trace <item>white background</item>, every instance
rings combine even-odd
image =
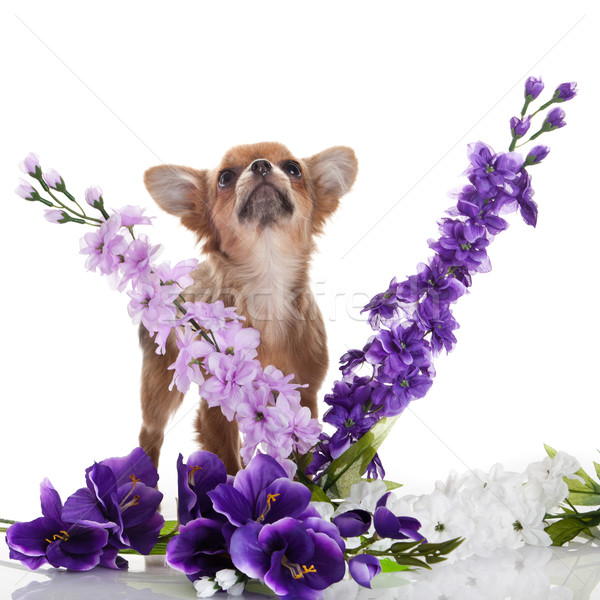
[[[84,469],[95,460],[127,453],[136,445],[140,422],[138,387],[141,360],[136,331],[126,312],[127,297],[111,290],[101,276],[84,271],[78,243],[83,227],[52,225],[43,220],[41,206],[27,203],[14,196],[22,157],[37,151],[44,168],[57,168],[78,198],[89,185],[101,185],[108,206],[140,204],[156,217],[151,239],[165,245],[165,257],[176,261],[198,254],[192,235],[154,205],[141,183],[144,169],[163,162],[213,168],[230,145],[266,140],[283,141],[297,156],[308,156],[334,144],[352,145],[361,163],[357,182],[328,226],[313,262],[313,285],[326,320],[332,364],[322,394],[337,377],[337,358],[349,348],[362,347],[371,332],[357,310],[395,276],[409,276],[430,254],[426,241],[436,235],[436,221],[451,204],[446,192],[463,184],[467,143],[482,140],[503,151],[509,144],[508,119],[521,110],[523,82],[529,74],[544,77],[547,98],[559,82],[578,81],[580,96],[565,105],[568,126],[541,139],[553,148],[545,164],[531,169],[540,215],[536,231],[513,214],[510,227],[490,248],[493,272],[475,277],[471,295],[460,300],[454,313],[461,324],[456,351],[437,360],[438,377],[428,397],[411,404],[381,451],[390,478],[405,483],[407,490],[426,492],[452,469],[488,468],[496,461],[518,471],[544,455],[543,442],[576,455],[588,469],[597,457],[599,340],[597,231],[599,218],[597,147],[600,88],[597,63],[599,22],[591,3],[579,2],[394,2],[201,2],[5,3],[0,20],[2,87],[0,163],[2,290],[2,432],[0,436],[0,517],[28,520],[39,516],[38,483],[47,475],[64,498],[83,484]],[[176,456],[194,451],[192,423],[196,397],[192,392],[168,428],[160,470],[166,510],[173,517]]]

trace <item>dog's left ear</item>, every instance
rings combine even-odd
[[[325,221],[338,207],[340,198],[349,191],[355,181],[358,169],[358,163],[354,152],[350,147],[336,146],[323,151],[303,161],[309,168],[309,176],[315,191],[317,202],[313,219],[314,228],[316,232],[320,231]]]

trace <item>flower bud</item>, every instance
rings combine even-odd
[[[45,173],[43,174],[43,178],[46,183],[50,188],[57,189],[57,186],[61,185],[63,182],[62,178],[58,172],[54,169],[50,169]]]
[[[49,209],[45,211],[44,217],[50,222],[57,224],[62,224],[67,222],[70,220],[68,214],[61,210],[55,209]]]
[[[95,186],[89,188],[85,190],[85,198],[87,203],[92,207],[97,208],[103,205],[102,192],[101,188],[99,186]]]
[[[555,91],[553,98],[554,102],[562,102],[567,101],[571,99],[575,96],[577,92],[576,87],[577,86],[576,82],[567,82],[559,85]]]
[[[547,146],[539,145],[531,149],[526,157],[525,166],[533,165],[538,164],[549,154],[550,150]]]
[[[20,179],[20,185],[15,189],[15,193],[22,198],[26,200],[35,200],[37,195],[38,195],[36,191],[26,180]]]
[[[544,85],[541,78],[530,77],[526,80],[525,87],[525,96],[526,100],[531,101],[536,99],[540,94],[544,88]]]
[[[38,156],[34,153],[29,153],[25,158],[21,166],[22,172],[35,176],[39,169],[39,173],[41,173],[41,169]]]
[[[510,125],[512,134],[514,138],[520,138],[527,133],[530,127],[530,117],[528,116],[522,120],[516,117],[512,117],[510,121]]]
[[[567,124],[564,122],[565,113],[560,107],[556,107],[550,111],[547,116],[542,127],[543,131],[551,131],[562,127]]]

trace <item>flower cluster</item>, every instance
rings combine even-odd
[[[152,224],[142,208],[127,206],[109,215],[105,208],[102,190],[98,187],[88,188],[85,193],[86,204],[100,213],[99,218],[89,216],[68,191],[63,179],[53,169],[43,172],[36,154],[30,154],[24,160],[23,171],[35,179],[52,200],[48,200],[25,181],[16,191],[20,196],[30,201],[40,201],[49,207],[45,216],[53,223],[75,222],[96,226],[82,238],[80,252],[86,256],[86,268],[108,277],[112,286],[129,296],[128,312],[136,324],[141,323],[154,339],[158,353],[164,353],[168,337],[173,336],[179,352],[176,361],[168,368],[174,371],[172,385],[185,394],[193,383],[198,385],[200,394],[212,408],[218,405],[228,420],[237,419],[243,438],[241,454],[246,465],[258,449],[275,457],[291,475],[296,471],[296,464],[288,457],[308,452],[317,442],[321,427],[308,408],[300,405],[299,385],[292,383],[294,374],[286,375],[271,365],[264,369],[256,358],[260,337],[259,331],[242,325],[244,318],[236,313],[235,308],[225,307],[222,301],[211,303],[186,301],[182,292],[193,283],[192,273],[199,265],[195,259],[184,260],[172,266],[168,263],[156,263],[162,248],[152,244],[147,236],[134,234],[134,227]],[[60,193],[68,198],[62,201]]]
[[[335,383],[333,391],[324,398],[330,407],[323,420],[337,429],[331,436],[323,435],[307,473],[319,476],[328,464],[364,435],[380,418],[398,416],[413,400],[423,398],[431,387],[435,373],[433,359],[443,351],[450,352],[457,342],[454,332],[459,326],[450,307],[471,287],[473,274],[491,271],[487,249],[496,236],[509,226],[503,215],[518,210],[527,225],[536,226],[538,212],[527,167],[540,163],[550,151],[546,146],[534,146],[525,158],[514,150],[519,139],[525,136],[535,115],[552,104],[566,101],[574,97],[577,87],[572,83],[560,85],[550,100],[534,113],[525,115],[530,103],[539,96],[544,86],[540,79],[528,78],[525,87],[525,103],[520,119],[514,116],[510,123],[512,141],[508,152],[497,152],[482,142],[469,144],[467,154],[469,165],[465,172],[468,182],[456,195],[456,203],[439,223],[440,237],[429,241],[429,246],[435,253],[427,263],[418,265],[417,273],[399,282],[394,278],[385,292],[375,295],[363,309],[375,334],[361,350],[350,350],[341,359],[343,380]],[[546,116],[541,128],[524,143],[534,140],[544,133],[564,126],[564,110],[556,106]],[[370,477],[382,475],[383,471],[376,456],[367,471]],[[358,372],[365,367],[369,369],[368,376]]]
[[[127,561],[118,555],[120,550],[129,548],[147,555],[156,543],[164,522],[163,518],[157,511],[163,496],[156,488],[158,477],[157,471],[149,458],[140,447],[124,457],[107,459],[94,464],[86,470],[86,485],[67,498],[64,506],[58,493],[46,478],[41,484],[41,507],[43,516],[30,522],[16,523],[10,526],[6,533],[6,540],[10,550],[10,558],[18,560],[30,569],[36,569],[45,564],[84,572],[98,565],[115,569],[127,568]]]

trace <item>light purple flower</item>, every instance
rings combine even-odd
[[[131,227],[137,225],[151,225],[151,218],[143,215],[146,209],[138,206],[128,205],[115,212],[119,214],[121,218],[122,227]],[[96,202],[102,194],[100,188],[90,188],[90,190],[99,190],[98,196],[95,199]],[[86,192],[86,201],[87,199],[87,190]]]
[[[44,213],[45,219],[52,223],[59,224],[65,223],[69,220],[69,216],[64,211],[56,209],[47,209]]]
[[[277,392],[277,397],[282,396],[294,401],[299,401],[300,395],[298,388],[304,387],[308,387],[308,384],[299,385],[299,384],[291,383],[295,376],[294,374],[283,375],[285,374],[272,365],[268,365],[260,375],[260,379],[266,383],[274,392]]]
[[[25,158],[21,166],[22,171],[27,174],[36,175],[36,170],[39,169],[41,170],[38,155],[34,153],[29,153]]]
[[[241,355],[247,360],[257,357],[257,348],[260,342],[260,332],[253,328],[243,326],[243,324],[237,321],[231,321],[224,327],[214,333],[220,351],[229,354]]]
[[[301,406],[299,399],[292,400],[285,396],[279,395],[276,401],[276,409],[288,424],[287,429],[285,433],[290,436],[293,448],[297,450],[300,454],[305,454],[317,443],[322,429],[318,419],[312,418],[310,410],[308,407]]]
[[[93,186],[85,190],[85,199],[88,204],[93,207],[96,208],[102,204],[101,200],[102,198],[102,189],[98,186]]]
[[[523,119],[519,119],[518,117],[512,117],[510,121],[510,126],[513,137],[520,138],[526,134],[530,127],[530,116],[528,116]]]
[[[161,246],[152,246],[147,236],[142,236],[130,242],[123,253],[123,260],[120,265],[120,269],[123,275],[122,279],[119,285],[119,290],[122,291],[130,280],[133,287],[135,287],[143,280],[147,279],[152,269],[152,261],[162,250]]]
[[[179,322],[185,322],[193,319],[202,327],[208,330],[215,332],[225,327],[231,321],[245,320],[245,317],[237,315],[235,307],[225,307],[223,301],[219,300],[213,303],[208,303],[199,301],[195,302],[186,302],[182,305],[187,314]]]
[[[199,262],[195,259],[188,259],[179,262],[173,267],[171,267],[170,263],[164,263],[154,269],[161,282],[166,285],[177,285],[181,290],[185,289],[193,284],[194,280],[190,274],[197,268]]]
[[[51,169],[43,174],[43,178],[47,185],[53,189],[57,189],[57,186],[64,183],[62,178],[58,172],[53,169]]]
[[[550,111],[547,116],[542,127],[542,129],[546,131],[551,131],[563,127],[567,123],[564,121],[565,113],[560,107],[556,107]]]
[[[197,332],[193,331],[190,326],[183,328],[177,328],[176,333],[176,344],[179,349],[179,353],[175,362],[168,367],[169,370],[174,370],[174,376],[169,388],[171,391],[175,385],[179,391],[185,394],[189,389],[191,382],[200,385],[204,382],[204,377],[200,368],[201,362],[198,360],[201,355],[201,351],[202,345]]]
[[[142,323],[147,330],[152,333],[158,331],[160,326],[170,322],[171,329],[176,324],[176,309],[172,302],[172,298],[169,297],[169,290],[155,282],[146,281],[140,284],[134,289],[127,292],[131,299],[128,307],[128,311],[134,323]]]
[[[349,562],[349,570],[352,577],[358,584],[364,587],[371,588],[371,580],[382,571],[381,562],[374,556],[367,554],[359,554],[359,555],[352,557]]]
[[[15,189],[15,193],[20,197],[26,200],[32,200],[36,199],[37,193],[30,183],[20,177],[19,183],[20,181],[19,186]]]
[[[541,145],[537,145],[530,150],[526,158],[526,164],[529,165],[539,164],[543,160],[546,158],[550,151],[550,149],[546,146]]]
[[[80,253],[88,256],[86,263],[86,268],[94,272],[98,267],[102,273],[108,275],[116,272],[122,260],[122,256],[127,247],[127,242],[118,232],[120,228],[120,219],[118,215],[113,215],[97,229],[91,232],[85,234],[80,243]]]
[[[238,405],[246,398],[246,388],[251,388],[252,384],[261,368],[260,363],[255,360],[248,360],[241,354],[225,354],[218,352],[213,352],[206,357],[204,364],[206,370],[213,375],[201,385],[200,394],[210,407],[220,406],[223,413],[229,421],[233,420]]]

